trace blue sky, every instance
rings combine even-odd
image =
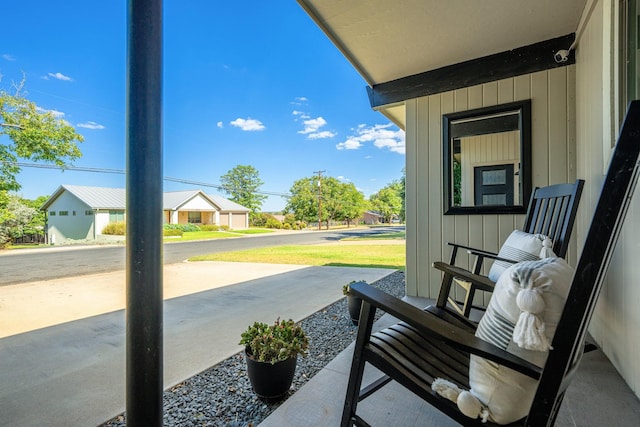
[[[266,192],[287,193],[294,181],[320,170],[345,182],[353,182],[367,197],[401,176],[404,165],[404,133],[379,113],[370,110],[364,81],[295,1],[258,1],[164,0],[163,176],[219,185],[220,177],[237,165],[252,165],[258,170]],[[60,2],[25,0],[4,3],[0,45],[0,87],[7,90],[25,74],[27,97],[45,110],[54,111],[86,138],[80,147],[84,157],[74,162],[74,167],[124,170],[126,143],[126,0],[97,1],[67,0]],[[22,185],[21,196],[29,198],[50,194],[61,184],[125,187],[125,176],[120,174],[54,170],[26,167],[18,178]],[[225,195],[215,188],[165,181],[165,191],[201,188],[206,192]],[[262,208],[267,211],[283,209],[286,199],[271,195]]]

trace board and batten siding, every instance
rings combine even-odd
[[[406,291],[408,296],[436,298],[441,284],[441,273],[431,267],[432,261],[449,260],[451,250],[447,241],[496,251],[513,230],[522,226],[524,215],[443,215],[443,202],[442,115],[528,99],[532,99],[532,182],[534,187],[574,181],[576,177],[575,164],[575,65],[558,68],[406,101],[406,210],[407,232]],[[468,268],[471,261],[465,251],[461,251],[457,258]],[[575,264],[575,240],[572,239],[568,259]],[[481,303],[485,297],[477,294],[476,302]]]
[[[595,207],[611,152],[619,131],[619,122],[624,112],[616,113],[617,99],[624,91],[614,71],[620,60],[611,42],[621,34],[613,23],[612,16],[618,16],[617,8],[625,4],[608,0],[593,0],[595,4],[578,41],[576,53],[576,104],[577,160],[578,175],[586,180],[576,226],[579,246],[583,243]],[[637,360],[640,349],[640,310],[638,306],[640,299],[640,264],[637,257],[640,252],[640,189],[636,189],[621,232],[589,329],[592,336],[635,394],[640,398],[640,365]]]

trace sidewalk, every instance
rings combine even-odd
[[[0,287],[0,424],[20,426],[83,426],[98,425],[123,411],[125,403],[124,334],[125,272],[115,272]],[[315,267],[248,263],[202,262],[167,265],[164,269],[164,387],[169,387],[223,360],[242,349],[238,344],[240,333],[255,321],[272,322],[278,316],[298,321],[342,297],[342,285],[352,280],[376,281],[394,270],[339,267]]]

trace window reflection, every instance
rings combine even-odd
[[[447,115],[443,116],[444,132],[445,214],[499,213],[512,213],[523,212],[530,193],[530,101],[525,101]]]

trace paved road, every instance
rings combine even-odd
[[[79,247],[67,246],[21,251],[9,251],[0,256],[0,286],[42,280],[121,270],[125,269],[125,246],[87,246]],[[381,228],[329,231],[298,232],[255,235],[238,238],[217,239],[202,241],[168,243],[164,245],[164,264],[181,262],[193,256],[210,253],[288,244],[315,244],[338,240],[345,237],[369,234],[376,234],[402,230],[404,227]]]

